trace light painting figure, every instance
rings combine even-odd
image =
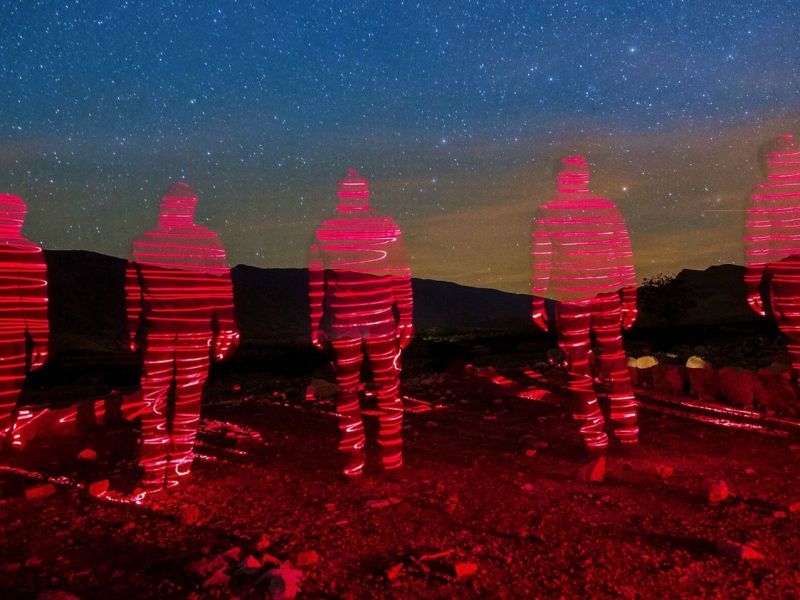
[[[141,463],[144,472],[143,485],[146,494],[179,484],[180,477],[190,473],[193,456],[193,447],[200,417],[201,399],[210,364],[210,353],[216,361],[228,358],[238,345],[239,335],[234,317],[233,289],[225,252],[216,233],[193,222],[197,198],[191,187],[182,181],[172,186],[162,201],[157,227],[134,241],[131,260],[127,268],[126,291],[129,330],[132,350],[142,349],[144,365],[141,383],[143,401]]]
[[[602,456],[608,445],[608,437],[604,430],[604,417],[594,389],[591,364],[593,359],[599,370],[598,374],[608,387],[609,413],[615,435],[621,444],[630,445],[638,443],[637,410],[622,342],[622,330],[632,326],[636,318],[636,282],[630,241],[624,220],[614,202],[590,193],[588,163],[581,155],[562,158],[556,196],[540,207],[532,232],[532,320],[544,331],[555,328],[568,370],[568,387],[576,402],[574,414],[591,455]],[[550,324],[545,308],[545,297],[556,301],[556,323]],[[592,357],[592,345],[598,354]]]
[[[48,319],[47,270],[41,247],[22,236],[21,231],[27,212],[27,206],[21,198],[6,194],[0,194],[0,448],[4,443],[16,448],[22,445],[21,437],[16,433],[29,415],[29,411],[17,409],[17,404],[27,371],[40,368],[47,359],[48,353],[49,324]]]
[[[781,332],[787,337],[787,348],[791,359],[795,388],[800,374],[800,150],[791,134],[785,134],[774,140],[765,152],[767,180],[758,185],[751,197],[751,204],[747,214],[745,238],[745,250],[746,262],[745,281],[748,304],[757,314],[765,316],[767,305]],[[762,298],[762,292],[768,293],[768,299]]]
[[[377,391],[379,414],[378,441],[383,469],[393,471],[402,467],[402,431],[403,405],[399,396],[400,354],[413,337],[411,276],[400,228],[392,218],[378,214],[370,208],[368,182],[354,169],[349,169],[346,177],[339,182],[338,201],[334,216],[324,221],[317,230],[309,264],[309,294],[312,344],[323,350],[329,344],[332,350],[338,387],[337,400],[341,437],[339,448],[346,456],[345,475],[352,477],[362,475],[365,461],[365,431],[359,403],[363,358],[368,359]]]

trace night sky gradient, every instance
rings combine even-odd
[[[333,210],[337,180],[353,165],[371,180],[373,206],[395,217],[405,233],[415,276],[522,292],[529,291],[529,236],[535,207],[553,193],[555,161],[567,152],[583,152],[592,165],[593,190],[616,201],[628,222],[639,276],[742,260],[743,214],[752,185],[762,177],[757,159],[760,146],[779,132],[800,133],[800,53],[797,0],[680,2],[383,1],[139,2],[74,1],[3,2],[0,24],[0,190],[24,196],[30,208],[25,234],[52,249],[84,249],[127,257],[132,239],[155,224],[160,197],[174,179],[184,177],[200,193],[199,220],[220,232],[231,262],[268,267],[304,267],[315,226]]]

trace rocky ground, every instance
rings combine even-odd
[[[794,597],[800,585],[800,439],[725,429],[642,411],[642,448],[632,456],[612,447],[604,483],[577,482],[576,473],[586,460],[564,399],[551,395],[549,403],[504,393],[483,376],[416,371],[405,382],[403,392],[423,403],[410,402],[405,429],[407,467],[400,481],[386,480],[374,467],[358,482],[340,479],[336,422],[321,381],[316,386],[324,401],[305,400],[307,379],[228,374],[210,383],[203,415],[208,418],[192,476],[178,489],[140,505],[97,499],[82,485],[109,478],[112,488],[130,491],[135,470],[135,430],[99,428],[82,436],[37,442],[23,452],[2,454],[0,477],[0,598],[95,598],[305,598],[758,597]],[[51,478],[52,486],[34,487],[33,473]]]

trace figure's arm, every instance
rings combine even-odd
[[[224,249],[215,235],[213,243],[218,249],[217,261],[219,261],[220,271],[215,270],[215,275],[209,278],[213,281],[214,313],[217,329],[215,337],[212,341],[214,358],[218,361],[226,360],[234,353],[239,344],[240,335],[235,316],[235,310],[234,291],[231,274]]]
[[[310,248],[308,268],[309,285],[308,289],[309,301],[309,313],[311,329],[311,343],[320,350],[324,349],[324,345],[323,334],[321,330],[321,322],[323,314],[323,306],[325,290],[325,273],[319,239],[315,239]]]
[[[406,348],[413,338],[414,331],[413,322],[413,296],[410,265],[402,235],[398,227],[392,245],[392,254],[390,258],[394,267],[392,273],[392,285],[395,304],[397,308],[399,320],[397,337],[401,349]]]
[[[545,298],[548,292],[552,265],[552,243],[544,217],[544,213],[541,209],[534,222],[531,240],[531,286],[532,302],[531,317],[534,323],[546,333],[549,329],[545,304]]]
[[[33,371],[43,365],[47,358],[49,350],[49,330],[47,276],[47,270],[43,251],[37,247],[30,252],[30,262],[25,265],[24,278],[19,287],[22,312],[25,328],[32,340],[32,347],[30,361],[30,366]]]
[[[143,292],[140,279],[141,276],[138,264],[133,261],[128,261],[126,269],[125,294],[126,299],[127,327],[131,351],[137,352],[139,344],[139,330],[142,322],[143,306]]]
[[[622,325],[624,329],[630,328],[635,322],[638,315],[637,300],[637,283],[633,260],[632,246],[625,222],[619,213],[618,234],[618,239],[616,248],[617,264],[619,271],[620,281],[622,286],[620,291],[622,310]]]

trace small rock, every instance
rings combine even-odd
[[[788,516],[786,512],[781,510],[782,511],[774,511],[773,514],[773,518],[778,519],[784,519]]]
[[[88,485],[88,493],[92,496],[97,497],[101,497],[107,493],[109,489],[110,485],[109,480],[106,479],[102,480],[93,482]]]
[[[753,547],[746,544],[741,544],[734,542],[722,540],[717,542],[717,549],[729,556],[744,560],[764,560],[765,556]]]
[[[97,457],[97,453],[94,449],[86,448],[79,453],[77,459],[85,461],[96,461]]]
[[[256,543],[256,550],[261,551],[266,550],[270,546],[271,542],[270,538],[265,534],[263,532]]]
[[[674,473],[674,469],[670,466],[664,465],[657,465],[655,469],[658,476],[664,479],[671,477]]]
[[[469,562],[463,562],[461,563],[457,563],[454,568],[456,579],[462,579],[467,578],[473,576],[477,572],[478,568],[477,564]]]
[[[537,449],[531,448],[533,449],[529,449],[525,450],[525,456],[530,458],[535,457],[537,453]]]
[[[204,588],[220,585],[227,585],[230,580],[230,576],[227,575],[224,568],[221,568],[213,573],[213,574],[204,581],[203,586]]]
[[[713,504],[725,501],[729,496],[729,490],[727,484],[724,480],[712,480],[708,482],[708,500]]]
[[[25,496],[26,500],[32,500],[44,498],[54,495],[56,492],[56,487],[51,483],[41,484],[35,485],[25,490]]]
[[[300,590],[299,583],[303,576],[303,571],[292,568],[290,562],[285,562],[280,568],[272,569],[266,574],[270,577],[269,591],[271,600],[290,600],[296,597]]]
[[[752,467],[746,467],[744,470],[745,473],[749,475],[751,475],[755,474],[756,470]]]
[[[241,547],[233,547],[228,550],[224,552],[222,556],[230,558],[237,562],[241,560],[242,552]]]
[[[402,563],[397,563],[391,567],[386,571],[386,575],[389,580],[392,581],[396,580],[402,574],[404,567]]]
[[[42,564],[42,560],[37,557],[30,557],[32,558],[28,558],[23,565],[27,568],[37,567],[41,565]]]
[[[260,561],[252,555],[248,555],[239,565],[239,571],[248,574],[252,574],[260,570],[262,566],[262,562]]]
[[[305,551],[297,553],[296,562],[297,567],[304,567],[309,566],[315,564],[319,561],[319,557],[318,553],[314,549],[309,551]]]
[[[181,523],[184,525],[192,525],[196,523],[199,519],[200,515],[200,509],[196,505],[190,504],[183,508],[181,515]]]
[[[600,482],[604,481],[606,466],[606,460],[605,456],[601,456],[587,464],[579,469],[577,477],[578,481],[589,482]]]
[[[2,571],[8,573],[12,573],[16,572],[20,570],[22,566],[22,564],[18,562],[10,562],[2,565]]]
[[[795,502],[788,506],[788,511],[792,513],[796,513],[800,512],[800,502]]]
[[[530,483],[526,483],[521,486],[521,490],[528,492],[533,492],[535,489],[534,485]]]

